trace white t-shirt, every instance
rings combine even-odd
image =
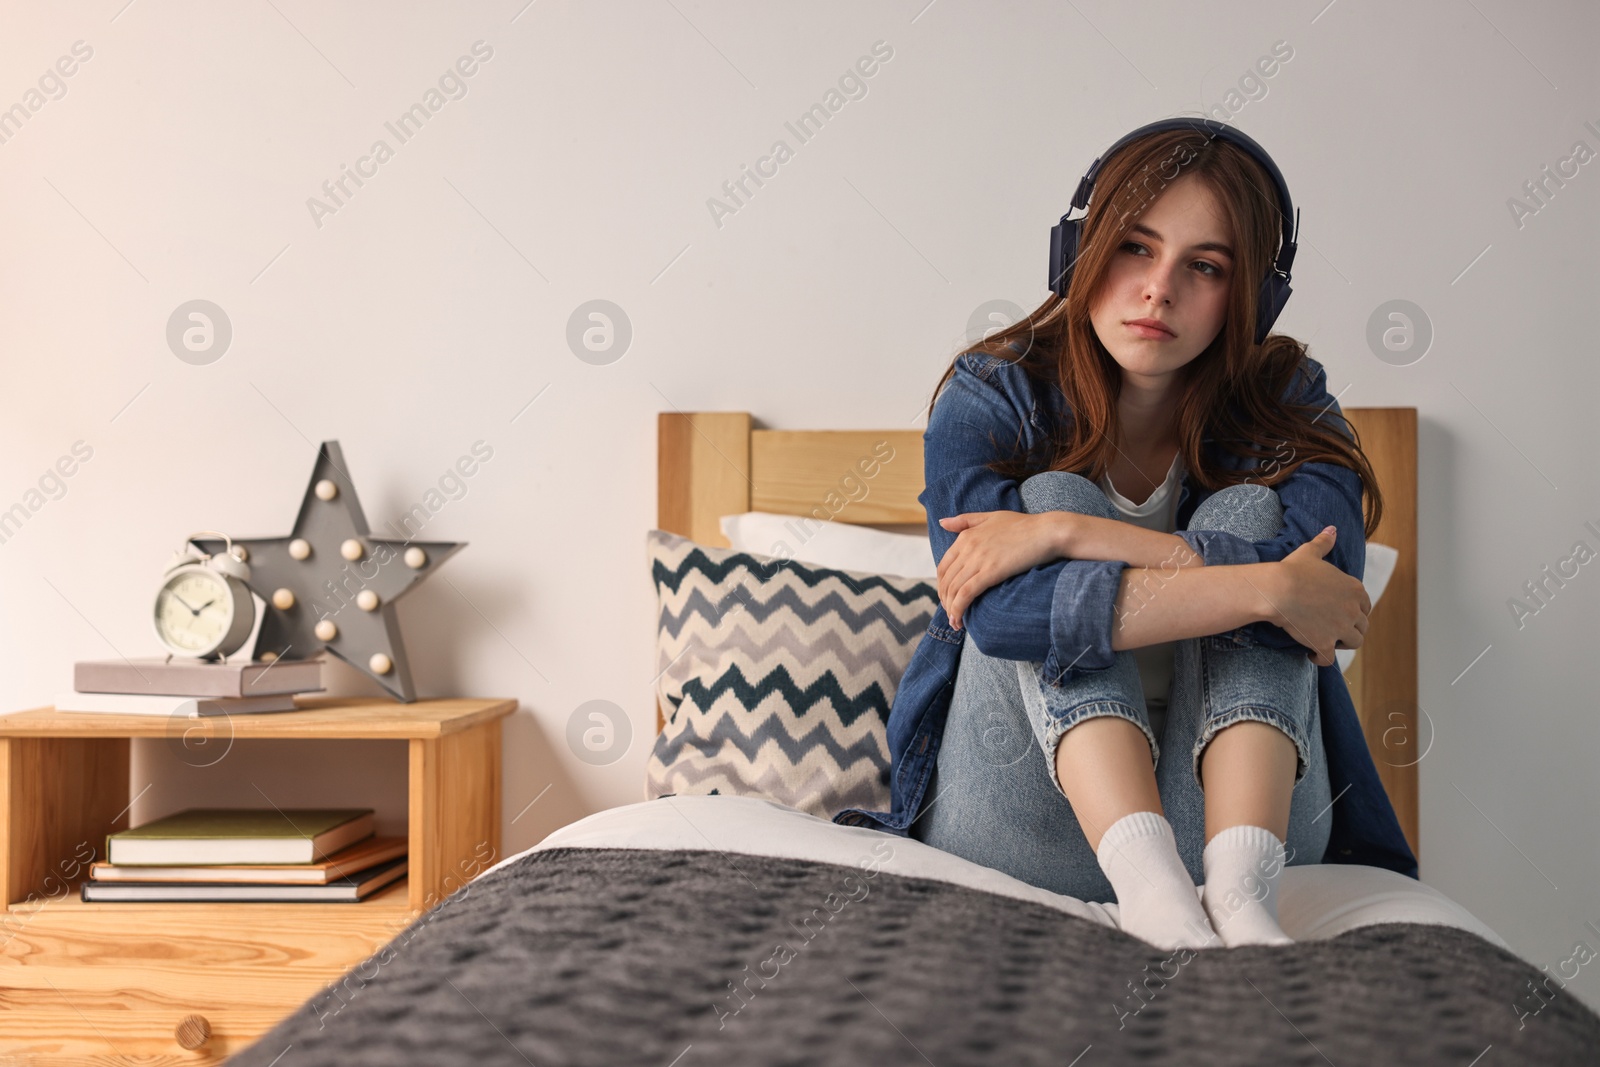
[[[1100,486],[1123,520],[1145,528],[1167,533],[1174,532],[1177,503],[1183,474],[1182,457],[1180,452],[1174,459],[1164,482],[1142,503],[1136,505],[1115,490],[1108,473],[1100,478]],[[1176,642],[1165,642],[1134,649],[1133,653],[1139,669],[1152,729],[1158,740],[1163,736],[1168,698],[1171,684]]]

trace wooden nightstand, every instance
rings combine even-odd
[[[165,717],[61,713],[47,707],[0,716],[0,892],[0,1064],[220,1063],[400,933],[409,922],[500,859],[501,719],[516,709],[515,700],[449,699],[400,704],[384,699],[300,698],[301,711],[232,717],[232,735],[239,738],[406,739],[409,745],[408,876],[359,903],[83,903],[78,890],[88,865],[74,863],[91,848],[103,860],[105,833],[128,828],[131,737],[167,737],[171,725]]]

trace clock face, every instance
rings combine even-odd
[[[173,575],[160,587],[155,606],[155,621],[158,634],[165,644],[174,651],[192,655],[205,655],[215,650],[228,634],[233,622],[235,612],[232,592],[223,577],[205,570],[190,570]]]

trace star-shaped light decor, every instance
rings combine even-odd
[[[259,660],[311,658],[324,649],[367,674],[403,703],[416,699],[394,605],[401,596],[463,546],[465,542],[430,542],[371,536],[337,441],[324,441],[290,536],[264,539],[233,539],[234,546],[244,546],[251,575],[248,586],[267,603],[253,657]],[[224,548],[220,540],[202,539],[194,543],[213,555]]]

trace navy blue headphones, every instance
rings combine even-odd
[[[1086,210],[1101,162],[1130,141],[1149,134],[1177,129],[1192,129],[1214,139],[1220,138],[1240,147],[1261,165],[1275,186],[1282,232],[1276,259],[1262,280],[1258,297],[1256,343],[1262,343],[1291,294],[1290,273],[1297,247],[1298,215],[1292,204],[1286,184],[1276,164],[1258,143],[1238,129],[1211,119],[1193,118],[1173,118],[1150,123],[1128,133],[1097,158],[1080,181],[1068,212],[1051,231],[1049,280],[1052,292],[1065,299],[1078,253],[1082,224],[1086,215],[1070,220],[1071,209]]]

